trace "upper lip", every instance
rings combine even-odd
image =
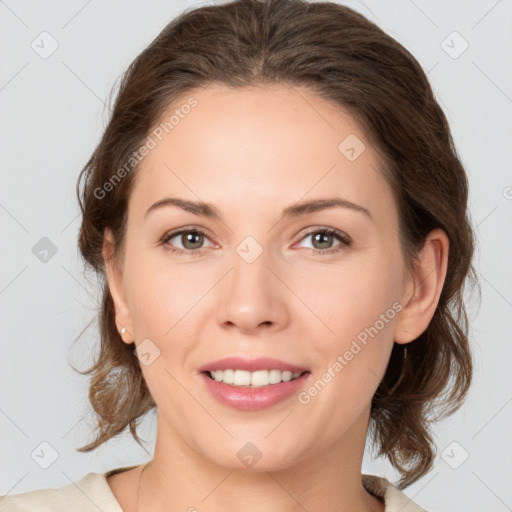
[[[283,371],[290,371],[293,373],[303,373],[308,369],[294,364],[273,358],[261,357],[252,359],[233,356],[206,363],[197,370],[200,372],[213,371],[215,370],[238,369],[252,372],[260,370],[268,370],[275,369]]]

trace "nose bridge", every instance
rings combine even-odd
[[[255,248],[246,242],[242,242],[237,248],[232,259],[232,265],[233,269],[231,273],[230,281],[231,293],[237,293],[242,292],[243,296],[250,290],[255,294],[261,292],[267,293],[271,292],[271,283],[269,283],[271,273],[268,268],[270,262],[268,261],[267,252],[262,250],[258,255]]]
[[[263,247],[252,237],[246,237],[235,249],[231,259],[231,265],[232,269],[226,277],[226,281],[221,289],[222,296],[218,313],[220,323],[237,325],[244,330],[251,330],[262,324],[268,325],[283,324],[287,319],[287,313],[285,305],[285,291],[269,268],[273,266],[268,257],[269,251],[265,251]]]

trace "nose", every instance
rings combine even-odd
[[[220,296],[218,302],[217,318],[220,325],[225,328],[237,329],[244,333],[252,333],[264,328],[266,332],[284,329],[289,322],[289,311],[287,304],[290,292],[282,282],[286,280],[277,267],[268,261],[265,251],[256,260],[249,263],[235,253],[232,269],[225,277],[220,285],[218,292]]]

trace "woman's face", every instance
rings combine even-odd
[[[380,173],[378,157],[353,119],[339,108],[303,89],[285,86],[233,89],[216,84],[184,96],[162,119],[163,124],[175,113],[173,123],[152,133],[153,146],[141,163],[130,199],[121,284],[123,296],[115,296],[118,327],[126,326],[139,348],[140,366],[158,409],[158,435],[177,440],[214,464],[240,469],[247,454],[262,458],[254,464],[259,470],[286,468],[328,450],[359,442],[365,437],[371,399],[386,369],[409,284],[398,240],[398,215],[391,189]],[[213,381],[200,370],[226,357],[273,358],[308,371],[292,384],[273,384],[251,389]],[[202,206],[190,211],[173,204],[150,208],[166,198],[210,205],[219,216],[204,214]],[[348,201],[357,207],[342,206],[297,208],[304,203],[335,200]],[[265,363],[264,369],[274,370],[278,363]],[[236,361],[225,368],[236,370]]]

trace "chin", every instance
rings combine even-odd
[[[248,472],[271,472],[283,470],[288,468],[295,463],[298,455],[296,447],[290,446],[288,450],[279,443],[281,450],[278,450],[275,445],[275,441],[280,441],[277,437],[272,444],[263,434],[259,439],[253,436],[254,441],[248,441],[248,435],[239,440],[233,439],[223,446],[220,442],[217,445],[218,452],[213,452],[206,447],[202,454],[216,465],[223,468],[235,471]]]

